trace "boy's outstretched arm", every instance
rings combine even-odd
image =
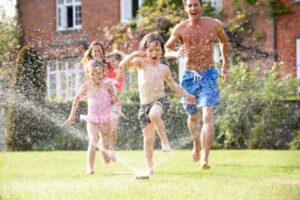
[[[130,67],[135,66],[139,67],[140,66],[140,62],[139,62],[134,58],[142,57],[142,55],[141,51],[135,51],[133,52],[127,56],[121,61],[119,65],[120,69],[126,70],[127,69]]]
[[[136,59],[135,58],[141,57],[141,52],[139,51],[135,51],[133,52],[127,56],[121,61],[119,65],[119,69],[116,77],[116,80],[119,82],[122,76],[124,76],[125,72],[125,70],[133,66],[137,66],[138,67],[140,66],[140,62]]]
[[[172,77],[171,72],[168,67],[167,71],[168,70],[167,74],[166,75],[165,80],[167,84],[173,91],[186,98],[187,103],[190,104],[196,104],[196,100],[194,96],[190,95],[188,92],[183,89],[176,83]]]
[[[64,124],[69,125],[74,124],[75,122],[76,114],[79,104],[81,100],[81,98],[86,92],[86,88],[85,84],[83,84],[80,89],[75,96],[73,101],[72,106],[71,113],[67,120],[66,120]]]

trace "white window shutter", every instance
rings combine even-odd
[[[213,53],[213,57],[214,63],[218,64],[219,63],[220,63],[222,58],[221,55],[220,49],[220,45],[218,43],[214,45]]]
[[[203,0],[203,3],[207,3],[210,2],[213,7],[218,11],[220,11],[222,8],[222,0]]]
[[[139,7],[142,5],[143,1],[144,0],[139,0]]]
[[[218,11],[222,9],[222,1],[220,0],[212,0],[212,4],[216,9]]]
[[[121,10],[120,8],[121,14],[121,22],[125,22],[131,19],[132,19],[132,0],[121,0]]]
[[[59,7],[57,9],[57,30],[61,30],[63,28],[62,25],[62,9],[63,8]]]
[[[65,9],[68,9],[64,6],[63,8],[62,6],[62,19],[61,17],[62,21],[62,29],[66,29],[67,27],[67,10]]]

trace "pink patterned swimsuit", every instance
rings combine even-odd
[[[99,124],[105,123],[111,120],[111,104],[110,95],[108,91],[105,87],[100,87],[100,88],[88,94],[87,93],[88,103],[88,115],[82,115],[81,114],[80,119],[90,123]]]

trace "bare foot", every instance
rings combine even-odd
[[[110,151],[109,152],[110,159],[112,162],[116,162],[117,160],[115,153],[115,152],[116,151],[112,150]]]
[[[208,163],[209,162],[203,161],[201,161],[200,164],[200,168],[204,170],[209,169],[210,169],[210,167]]]
[[[200,154],[197,150],[196,152],[193,148],[192,157],[193,162],[198,162],[200,158]]]
[[[148,168],[148,173],[147,173],[149,176],[154,174],[154,170],[153,167],[149,167],[151,168]]]
[[[111,160],[111,159],[107,151],[103,151],[102,149],[101,153],[102,151],[103,162],[105,165],[109,164]]]
[[[163,144],[162,142],[162,151],[166,153],[170,152],[171,150],[170,144],[169,143]]]
[[[94,171],[92,170],[87,170],[86,175],[93,175],[94,173]]]
[[[200,136],[198,139],[194,140],[193,141],[193,145],[192,158],[193,162],[198,162],[200,159],[200,149],[201,151]]]

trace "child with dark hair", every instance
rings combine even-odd
[[[163,113],[168,109],[169,102],[164,91],[164,81],[175,92],[186,98],[187,102],[192,104],[195,103],[195,98],[180,87],[173,79],[169,67],[161,63],[161,60],[164,54],[164,43],[161,37],[158,34],[150,33],[145,35],[140,44],[140,50],[132,53],[123,60],[120,64],[121,71],[130,67],[136,66],[138,71],[138,84],[141,106],[138,115],[144,138],[144,149],[148,163],[149,175],[154,173],[153,157],[154,137],[155,130],[157,132],[161,140],[162,149],[165,153],[171,151],[171,149],[162,117]]]

